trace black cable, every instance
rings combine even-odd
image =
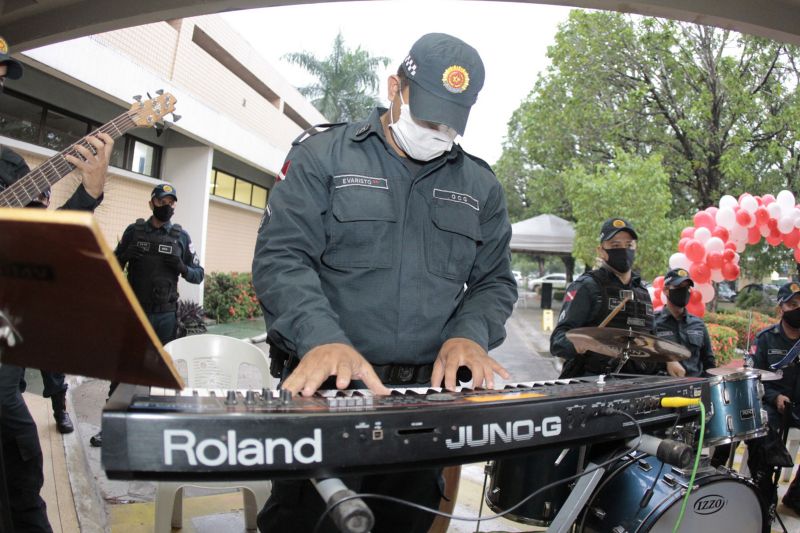
[[[637,449],[643,436],[642,429],[638,421],[628,413],[611,407],[605,407],[600,410],[598,414],[608,416],[617,414],[625,416],[632,421],[638,432],[634,445],[625,449],[625,451],[584,471],[550,483],[534,491],[512,507],[488,518],[459,516],[434,509],[406,500],[386,495],[370,493],[359,493],[343,498],[326,508],[315,525],[311,533],[318,533],[325,519],[336,507],[349,500],[369,498],[393,502],[453,520],[472,522],[490,521],[504,516],[512,512],[542,492],[561,484],[566,483],[616,462]]]

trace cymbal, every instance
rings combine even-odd
[[[571,330],[566,333],[566,337],[572,342],[578,352],[589,351],[614,358],[622,358],[625,351],[630,358],[645,359],[655,362],[681,361],[689,358],[691,354],[689,350],[679,344],[642,332],[616,328],[583,327]]]
[[[759,374],[762,381],[772,381],[782,379],[782,374],[757,368],[747,367],[720,367],[718,368],[712,368],[707,370],[707,373],[714,376],[726,376],[738,373],[751,373]]]

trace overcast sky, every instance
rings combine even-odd
[[[448,33],[461,38],[479,51],[486,67],[486,82],[471,113],[462,143],[465,149],[493,164],[500,156],[508,122],[512,113],[531,90],[537,75],[547,66],[546,49],[551,45],[559,23],[565,21],[570,8],[516,3],[453,0],[391,0],[363,2],[345,2],[269,8],[228,13],[222,16],[295,85],[305,85],[310,81],[303,71],[280,59],[286,52],[309,51],[319,57],[328,57],[335,35],[341,30],[348,48],[360,46],[372,54],[391,57],[390,67],[381,73],[380,97],[386,102],[386,77],[397,68],[415,40],[424,34],[432,32]]]

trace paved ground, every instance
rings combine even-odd
[[[123,482],[107,480],[100,465],[100,449],[89,447],[88,440],[99,428],[100,413],[107,393],[107,382],[84,378],[71,378],[70,398],[72,415],[77,424],[77,431],[63,439],[65,468],[54,471],[45,494],[49,501],[57,501],[56,508],[63,507],[64,474],[67,470],[77,516],[82,532],[108,531],[124,533],[151,532],[153,528],[155,484],[146,482]],[[512,381],[553,378],[558,375],[557,362],[548,354],[549,334],[542,331],[542,314],[535,296],[529,293],[519,301],[507,326],[508,340],[491,354],[512,373]],[[245,531],[241,495],[235,492],[220,493],[201,489],[188,488],[184,500],[184,532],[213,533]],[[464,465],[455,514],[465,516],[490,515],[482,499],[485,463]],[[506,532],[533,531],[537,528],[502,519],[484,523],[476,530],[475,522],[452,522],[449,531],[455,533],[502,531]],[[31,397],[32,403],[36,403],[44,441],[48,442],[49,449],[58,452],[59,436],[45,427],[53,422],[47,415],[47,404],[40,398]],[[780,507],[789,531],[800,531],[800,519],[790,511]],[[30,390],[36,391],[38,372],[28,371]],[[59,531],[75,531],[68,515]],[[783,483],[781,493],[787,487]],[[59,464],[57,457],[52,463]]]

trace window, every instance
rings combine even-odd
[[[7,93],[1,93],[0,98],[0,135],[11,137],[26,142],[37,144],[39,139],[41,124],[44,110],[40,105],[13,97]]]
[[[269,191],[268,189],[231,175],[219,170],[213,169],[210,178],[210,190],[212,195],[229,199],[241,203],[263,209],[266,207]]]
[[[132,164],[130,168],[131,171],[150,176],[154,176],[155,147],[136,140],[133,144],[133,149]]]

